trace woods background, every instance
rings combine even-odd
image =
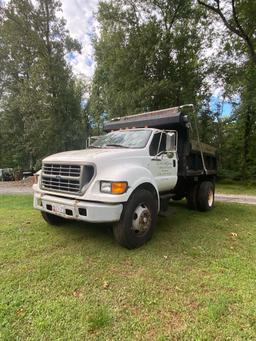
[[[137,0],[100,1],[96,15],[100,32],[93,39],[95,53],[96,69],[92,80],[88,81],[74,75],[68,61],[68,53],[82,49],[79,42],[71,38],[61,15],[61,2],[53,0],[13,0],[5,3],[1,2],[0,17],[0,167],[29,168],[40,168],[41,159],[45,156],[60,151],[84,148],[88,135],[101,133],[103,121],[108,118],[190,103],[195,104],[198,115],[202,141],[213,144],[218,148],[220,176],[234,180],[255,181],[256,175],[256,2],[249,0]],[[210,104],[211,93],[218,88],[223,89],[223,94],[213,108]],[[231,115],[223,115],[223,103],[231,102],[233,109]]]

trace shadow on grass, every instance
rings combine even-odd
[[[69,239],[71,235],[73,240],[77,238],[77,240],[81,240],[91,238],[95,238],[99,237],[100,240],[104,240],[109,241],[113,239],[114,240],[112,229],[112,225],[108,223],[109,224],[103,223],[92,223],[73,220],[67,220],[62,224],[58,226],[53,227],[62,231],[60,233],[65,234]]]
[[[238,232],[239,236],[244,222],[243,217],[248,214],[248,210],[254,212],[252,208],[242,205],[217,203],[214,209],[208,212],[200,212],[191,210],[187,208],[185,200],[170,203],[171,213],[168,217],[158,217],[157,225],[151,240],[140,248],[133,251],[126,250],[117,243],[114,238],[111,224],[96,224],[77,221],[69,221],[57,227],[52,227],[59,238],[64,238],[66,246],[73,244],[79,247],[101,250],[108,253],[122,255],[131,255],[135,253],[139,254],[149,252],[153,255],[166,254],[173,254],[177,256],[185,253],[191,256],[195,256],[203,259],[206,254],[216,255],[220,253],[222,248],[226,250],[233,246],[236,241],[230,239],[231,232]]]
[[[111,244],[112,248],[114,245],[118,249],[124,249],[118,245],[114,238],[112,227],[114,225],[110,223],[91,223],[73,220],[67,220],[62,224],[52,228],[55,228],[58,234],[62,234],[68,240],[76,241],[81,242],[92,239],[96,242],[97,247],[100,247]],[[183,225],[180,220],[180,216],[187,217],[194,211],[188,210],[184,201],[179,202],[171,203],[170,208],[170,214],[166,217],[158,217],[157,224],[151,241],[145,244],[144,248],[150,248],[155,247],[154,242],[155,239],[159,241],[162,237],[165,238],[165,241],[171,241],[173,232],[177,231],[186,230],[186,225]],[[166,232],[169,232],[167,237]]]

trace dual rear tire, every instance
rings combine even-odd
[[[211,210],[214,204],[214,200],[215,188],[213,182],[208,181],[204,181],[200,183],[195,183],[191,185],[190,189],[187,194],[187,203],[189,208],[196,210],[203,211],[207,211]]]

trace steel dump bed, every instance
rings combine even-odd
[[[172,129],[176,126],[184,126],[188,121],[187,116],[182,113],[179,107],[169,108],[160,110],[143,113],[135,115],[131,115],[117,118],[115,118],[105,124],[104,130],[108,132],[112,130],[132,128],[141,128],[145,127],[163,129]]]

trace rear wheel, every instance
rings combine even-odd
[[[151,238],[156,224],[157,214],[157,201],[153,194],[149,190],[139,189],[134,192],[131,196],[128,202],[125,204],[120,221],[114,225],[113,230],[114,235],[119,244],[129,249],[137,248],[141,246],[145,243]]]
[[[205,181],[201,183],[198,189],[197,198],[198,209],[201,211],[206,211],[211,210],[214,204],[214,201],[215,187],[213,183],[209,181]]]
[[[190,209],[197,210],[197,197],[198,187],[198,183],[193,183],[195,184],[192,184],[188,192],[186,197],[187,201],[187,205]]]
[[[64,222],[65,222],[65,219],[61,217],[57,216],[47,212],[41,211],[41,214],[43,218],[48,224],[53,225],[59,225]]]
[[[176,195],[172,197],[172,200],[175,201],[179,201],[183,199],[184,197],[184,195]]]

